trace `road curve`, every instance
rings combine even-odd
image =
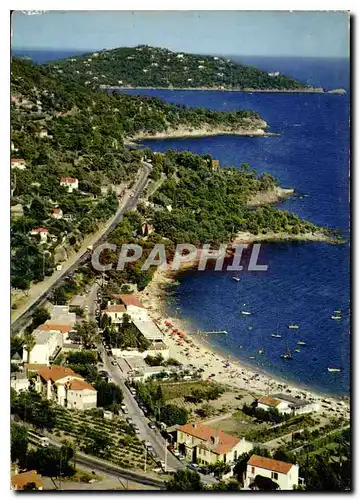
[[[28,320],[30,315],[37,306],[46,299],[52,289],[62,281],[65,277],[71,273],[91,255],[87,248],[90,244],[94,248],[103,241],[116,226],[122,218],[126,210],[134,208],[137,203],[142,191],[146,185],[152,165],[142,161],[143,168],[139,179],[136,183],[133,190],[133,197],[127,194],[118,209],[116,213],[103,229],[94,235],[91,240],[86,243],[86,249],[82,248],[79,252],[68,259],[64,264],[62,269],[56,272],[44,282],[38,283],[39,287],[33,295],[30,300],[16,311],[11,319],[11,326],[13,331],[19,330]]]

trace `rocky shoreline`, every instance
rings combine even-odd
[[[307,94],[311,93],[322,94],[345,94],[347,93],[345,89],[338,89],[326,90],[321,87],[316,87],[293,89],[270,89],[240,88],[222,88],[221,86],[205,87],[149,87],[127,86],[119,86],[101,85],[100,90],[165,90],[188,91],[218,91],[233,92],[256,93],[303,93]]]

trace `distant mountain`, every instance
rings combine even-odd
[[[165,88],[200,88],[278,90],[300,90],[309,87],[294,79],[277,72],[270,73],[253,67],[237,63],[230,59],[217,56],[206,56],[175,52],[161,48],[156,48],[142,45],[135,47],[127,47],[88,53],[88,54],[50,62],[48,66],[55,72],[65,75],[90,86],[150,87]]]

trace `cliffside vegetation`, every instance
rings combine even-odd
[[[54,76],[49,68],[35,65],[28,61],[14,58],[11,67],[11,140],[12,158],[25,160],[25,164],[18,166],[12,164],[11,177],[12,199],[11,243],[12,247],[12,287],[26,290],[33,281],[40,281],[53,272],[57,261],[66,258],[66,250],[78,249],[85,235],[93,232],[117,210],[119,196],[125,188],[131,186],[140,167],[144,152],[126,149],[123,137],[143,132],[150,133],[183,127],[258,127],[262,121],[257,113],[245,110],[223,113],[168,104],[159,99],[116,94],[112,95],[77,84],[67,77]],[[79,188],[71,192],[59,183],[62,177],[78,178]],[[48,236],[40,242],[40,236],[30,236],[30,232],[36,228],[48,229]],[[62,212],[57,216],[53,213],[58,210]]]
[[[181,88],[213,87],[229,89],[233,88],[240,89],[270,89],[285,90],[307,88],[304,84],[281,74],[272,74],[249,66],[236,63],[229,59],[213,56],[178,53],[165,49],[143,45],[135,47],[125,47],[100,51],[49,63],[49,67],[58,75],[65,75],[88,86],[99,87],[99,85],[118,86]]]

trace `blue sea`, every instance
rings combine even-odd
[[[258,369],[325,393],[348,396],[350,388],[350,324],[349,311],[350,289],[350,245],[332,245],[324,243],[274,243],[261,245],[261,257],[269,265],[268,272],[241,271],[239,283],[231,279],[234,273],[209,271],[202,272],[188,271],[180,276],[174,299],[168,305],[169,314],[178,314],[189,322],[191,329],[199,328],[203,331],[227,330],[228,336],[211,336],[211,342],[223,350]],[[305,196],[293,198],[278,206],[318,224],[342,230],[349,242],[349,95],[287,94],[271,94],[206,91],[151,91],[137,90],[126,92],[156,96],[171,102],[219,110],[233,110],[243,108],[255,110],[268,122],[271,131],[281,133],[278,137],[244,137],[232,136],[142,141],[143,145],[157,151],[172,149],[212,154],[224,166],[240,166],[244,161],[259,172],[269,172],[278,178],[284,187],[294,187],[297,192]],[[291,71],[291,61],[269,61],[266,69],[285,71],[281,63],[287,67],[287,74],[330,89],[341,87],[349,90],[349,61],[340,60],[302,60],[296,60],[295,70]],[[286,351],[286,341],[291,349],[300,348],[291,361],[282,360],[279,355]],[[342,311],[342,321],[330,320],[335,308]],[[335,374],[329,373],[327,367],[343,367],[343,372]],[[298,330],[287,329],[287,325],[293,322],[300,325]],[[270,336],[276,332],[278,320],[281,340]],[[251,316],[241,316],[242,309],[251,312]],[[301,347],[296,344],[301,340],[307,344]],[[257,349],[263,349],[264,353],[260,355]]]
[[[175,292],[175,301],[168,304],[169,314],[178,314],[189,322],[191,329],[212,330],[227,330],[228,335],[210,337],[213,344],[249,365],[296,383],[330,394],[348,395],[350,388],[350,245],[332,245],[324,243],[273,243],[261,245],[261,258],[269,265],[268,272],[240,272],[240,282],[232,280],[233,273],[208,271],[200,272],[189,271],[178,277],[180,283]],[[136,90],[125,92],[161,97],[169,102],[220,110],[250,109],[258,111],[268,123],[271,131],[281,133],[276,137],[254,137],[224,136],[174,140],[159,140],[143,141],[144,146],[160,151],[171,149],[213,154],[223,167],[231,165],[238,166],[245,162],[260,172],[269,172],[278,178],[284,187],[293,187],[304,197],[295,197],[278,206],[315,223],[342,230],[349,242],[349,146],[350,142],[349,121],[349,95],[287,94],[271,94],[205,91],[165,91]],[[341,87],[350,91],[349,60],[339,59],[267,58],[234,56],[233,59],[269,71],[280,71],[304,82],[329,89]],[[78,53],[57,52],[29,53],[36,62],[41,63]],[[286,349],[286,341],[291,349],[300,348],[300,353],[293,352],[293,360],[287,361],[279,357]],[[335,309],[342,309],[342,321],[334,321],[329,318]],[[343,367],[343,372],[335,374],[329,373],[327,367]],[[299,330],[290,330],[286,326],[292,322],[300,324]],[[278,322],[281,339],[270,337],[276,331]],[[241,316],[242,309],[251,312],[251,316]],[[297,345],[299,339],[307,343],[302,348]],[[258,354],[258,349],[264,349],[264,354]]]

